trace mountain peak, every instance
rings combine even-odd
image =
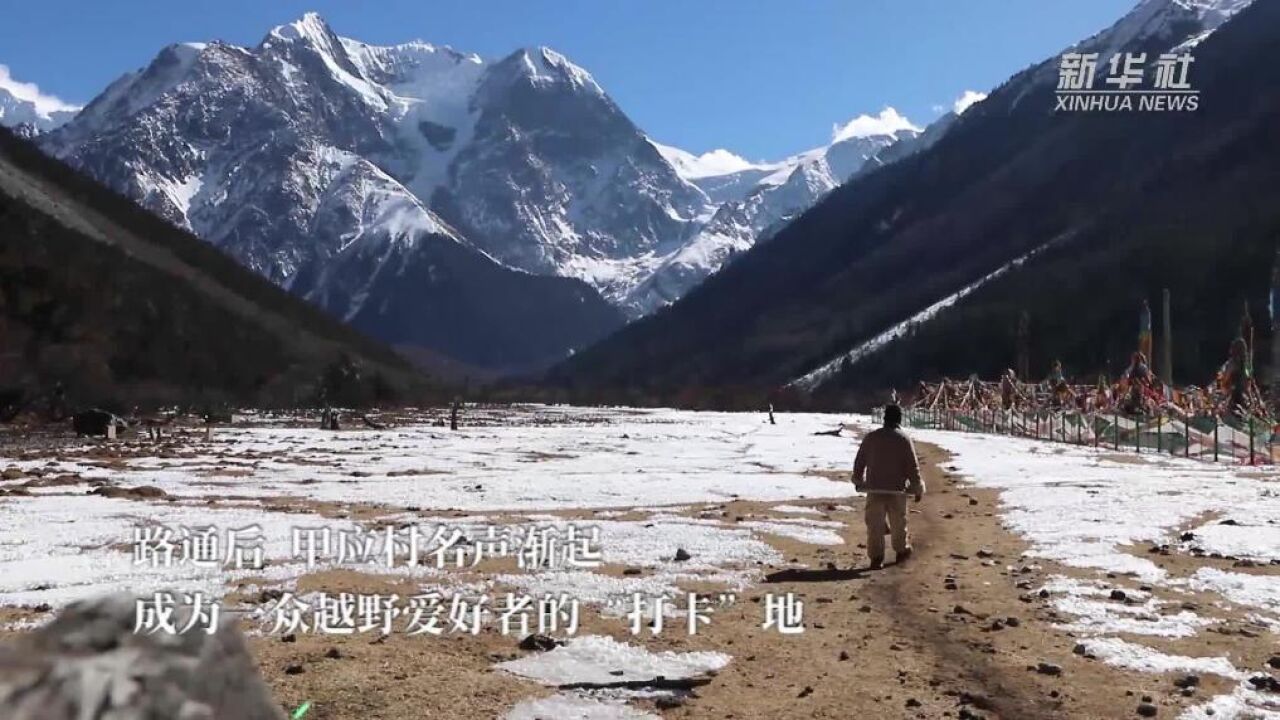
[[[1253,0],[1141,0],[1131,11],[1107,29],[1073,46],[1080,49],[1099,52],[1104,57],[1134,43],[1150,39],[1162,40],[1170,38],[1180,39],[1174,47],[1185,47],[1197,44],[1240,11],[1251,4]],[[1183,30],[1186,25],[1194,25],[1199,31],[1186,39]]]
[[[327,43],[333,34],[327,23],[322,16],[315,12],[307,12],[298,20],[273,28],[267,35],[284,40],[294,40],[303,39],[318,43]]]
[[[519,73],[528,78],[535,84],[550,84],[558,82],[567,82],[573,86],[587,89],[603,95],[603,91],[588,71],[570,61],[566,56],[547,46],[534,46],[520,49],[508,57],[508,61],[514,61]]]
[[[328,57],[336,59],[345,56],[345,51],[341,40],[319,13],[308,12],[296,21],[272,28],[261,42],[259,47],[265,49],[287,50],[291,48],[306,48]]]

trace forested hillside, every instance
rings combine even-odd
[[[402,358],[244,268],[215,249],[51,159],[24,140],[0,128],[0,368],[0,390],[10,411],[57,396],[73,407],[101,403],[118,407],[172,403],[213,406],[231,403],[287,405],[327,400],[364,403],[435,396],[428,382]]]
[[[558,387],[580,394],[638,385],[635,395],[668,400],[716,393],[762,397],[1025,253],[1042,249],[1032,260],[979,290],[914,333],[851,367],[837,385],[818,389],[820,402],[940,375],[992,374],[1013,364],[1016,317],[1025,308],[1031,316],[1033,372],[1047,373],[1050,358],[1061,357],[1075,375],[1119,371],[1135,341],[1138,303],[1146,296],[1155,308],[1162,287],[1173,290],[1176,380],[1202,383],[1222,359],[1245,298],[1261,321],[1280,223],[1280,32],[1280,3],[1259,1],[1195,48],[1193,83],[1202,92],[1198,112],[1054,113],[1055,69],[1049,62],[1018,74],[963,116],[931,149],[853,181],[665,312],[636,324],[558,368],[551,378]]]

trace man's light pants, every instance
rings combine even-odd
[[[865,519],[867,530],[867,551],[869,559],[873,561],[883,561],[885,552],[884,537],[887,527],[895,553],[901,553],[908,549],[909,543],[907,528],[907,495],[896,493],[868,493],[866,497],[865,512]]]

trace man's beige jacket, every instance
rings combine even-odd
[[[853,477],[855,485],[859,490],[870,493],[894,493],[923,494],[925,489],[920,473],[918,461],[912,441],[900,429],[880,428],[867,434],[860,445],[855,460]]]

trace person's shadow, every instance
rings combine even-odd
[[[764,583],[820,582],[837,582],[861,579],[871,569],[867,568],[852,568],[840,569],[836,568],[818,569],[810,569],[791,568],[767,574],[764,578]]]

